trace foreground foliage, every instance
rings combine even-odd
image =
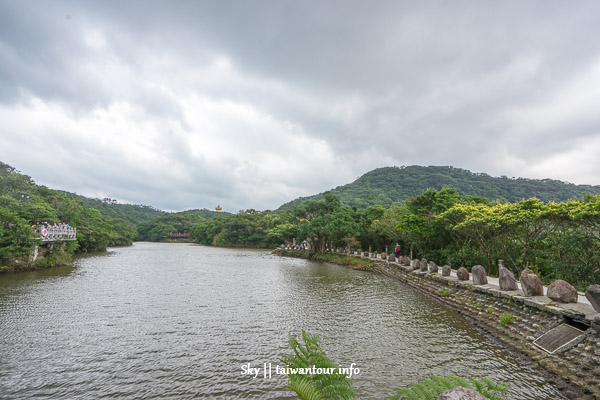
[[[488,378],[478,378],[470,377],[466,379],[454,376],[448,377],[433,376],[432,378],[421,380],[420,382],[411,384],[405,388],[396,388],[397,395],[388,397],[391,400],[436,400],[440,394],[447,390],[459,387],[473,389],[480,393],[485,397],[492,400],[503,400],[502,395],[508,394],[508,387],[501,383],[497,383]]]
[[[84,252],[103,250],[108,246],[131,244],[137,234],[136,223],[144,213],[156,214],[156,210],[146,206],[118,205],[109,199],[99,200],[88,200],[85,205],[80,196],[50,189],[36,184],[30,177],[22,174],[12,167],[0,162],[0,269],[5,270],[12,270],[19,259],[25,260],[35,242],[32,238],[32,225],[44,221],[50,224],[65,222],[77,228],[77,243],[65,246],[66,254],[53,253],[44,261],[39,264],[50,263],[64,264],[70,259],[69,255],[75,251]],[[89,206],[90,203],[100,203],[105,213]]]
[[[338,365],[328,358],[320,346],[318,337],[302,331],[302,344],[293,336],[289,342],[293,354],[281,357],[287,369],[300,370],[317,369],[335,371],[328,374],[288,373],[288,383],[287,388],[294,391],[300,399],[312,400],[339,399],[350,399],[360,397],[353,387],[354,381],[344,374],[339,373]],[[508,393],[508,387],[501,383],[497,383],[487,378],[476,378],[444,377],[434,376],[403,388],[396,388],[396,395],[388,396],[389,400],[436,400],[441,393],[452,388],[463,387],[476,390],[487,398],[493,400],[504,400],[501,396]]]
[[[353,381],[344,374],[339,373],[338,365],[329,359],[319,345],[319,337],[308,334],[302,330],[302,339],[304,343],[302,344],[295,338],[291,338],[289,342],[293,352],[293,355],[284,355],[282,359],[286,364],[286,368],[297,369],[310,369],[313,367],[324,370],[331,369],[337,372],[324,374],[292,373],[288,374],[289,383],[286,387],[294,391],[300,399],[313,400],[329,399],[336,400],[342,400],[355,398],[359,397],[353,388]]]
[[[396,242],[400,243],[405,255],[432,260],[441,265],[448,264],[455,268],[463,266],[469,269],[474,265],[483,265],[489,275],[497,275],[499,258],[517,277],[526,266],[538,273],[546,283],[556,279],[566,280],[582,291],[589,284],[600,282],[600,196],[585,195],[579,200],[546,204],[534,197],[514,203],[492,202],[482,197],[460,195],[455,189],[444,188],[438,191],[430,189],[398,206],[386,209],[380,206],[370,207],[363,211],[344,205],[331,193],[326,193],[321,201],[311,200],[287,210],[261,212],[250,210],[193,225],[190,229],[194,242],[221,246],[275,247],[283,243],[290,243],[295,238],[307,238],[313,252],[324,253],[327,247],[340,248],[347,250],[368,250],[390,253]]]
[[[313,253],[325,253],[328,247],[341,248],[348,251],[367,250],[390,253],[396,242],[400,243],[403,255],[431,260],[440,265],[448,264],[454,268],[483,265],[489,275],[497,275],[499,258],[517,277],[527,265],[547,283],[562,278],[582,290],[589,284],[600,283],[600,195],[587,195],[560,203],[545,203],[535,197],[511,203],[491,200],[481,195],[462,195],[455,189],[446,186],[439,190],[427,189],[402,202],[383,202],[363,208],[351,206],[352,202],[342,201],[331,192],[324,193],[319,200],[309,200],[274,211],[243,210],[236,214],[218,213],[207,210],[191,210],[178,213],[166,213],[147,206],[125,205],[110,199],[90,199],[40,186],[8,165],[0,163],[0,267],[5,266],[9,259],[27,254],[33,243],[30,239],[30,226],[36,222],[67,222],[78,229],[77,251],[84,252],[102,250],[109,246],[131,244],[133,240],[169,241],[171,233],[190,233],[189,240],[197,243],[226,247],[250,247],[269,248],[306,239]],[[451,169],[437,171],[444,176],[463,176],[466,171]],[[422,177],[420,167],[401,168],[401,173]],[[367,179],[383,179],[388,172],[376,170]],[[482,185],[490,176],[467,173]],[[540,181],[548,191],[550,181]],[[529,180],[515,180],[524,185]],[[569,189],[583,189],[568,184]],[[525,191],[516,191],[516,197]],[[398,189],[391,185],[389,191]]]

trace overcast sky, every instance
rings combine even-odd
[[[350,182],[374,168],[398,165],[450,165],[496,176],[558,179],[580,184],[600,185],[600,1],[347,1],[225,0],[203,1],[28,1],[0,0],[0,160],[31,176],[37,183],[93,197],[103,197],[170,210],[223,206],[226,211],[274,209],[296,197],[315,194]]]

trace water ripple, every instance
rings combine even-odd
[[[563,398],[543,377],[513,358],[500,346],[484,337],[461,317],[397,281],[377,275],[321,263],[275,257],[264,251],[218,249],[194,245],[137,243],[133,247],[113,249],[106,254],[78,259],[76,267],[3,277],[0,283],[0,399],[64,399],[83,398],[106,399],[294,399],[293,393],[283,388],[288,380],[282,375],[254,379],[241,373],[241,365],[281,364],[280,355],[290,352],[287,340],[304,329],[320,336],[325,351],[343,367],[355,362],[362,372],[355,377],[356,387],[363,398],[383,398],[393,393],[393,388],[403,386],[433,374],[487,376],[510,383],[512,399]]]

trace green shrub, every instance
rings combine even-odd
[[[327,357],[319,345],[319,338],[302,331],[302,337],[304,344],[302,344],[295,338],[291,338],[289,342],[294,354],[290,355],[284,355],[281,360],[286,364],[286,368],[295,369],[309,369],[313,367],[316,369],[330,369],[337,372],[329,374],[292,373],[288,374],[288,383],[287,388],[293,390],[297,394],[300,399],[338,399],[343,400],[357,398],[358,394],[354,390],[352,380],[344,374],[339,372],[338,365]]]
[[[463,387],[475,390],[488,399],[497,400],[505,400],[500,396],[508,393],[508,388],[505,384],[495,382],[487,378],[462,378],[454,376],[447,377],[433,376],[402,388],[396,388],[397,395],[387,397],[391,400],[435,400],[444,391],[458,387]],[[330,374],[314,374],[288,373],[289,382],[286,387],[294,391],[300,399],[322,400],[337,399],[350,399],[359,397],[353,388],[353,381],[346,375],[337,372]],[[296,369],[301,368],[305,369],[313,367],[326,369],[330,368],[337,371],[338,365],[328,358],[319,345],[319,338],[302,331],[303,345],[293,337],[289,342],[294,354],[282,356],[282,361],[286,364],[286,368]]]
[[[454,376],[446,377],[433,376],[432,378],[408,385],[408,387],[396,389],[397,395],[388,397],[389,400],[420,400],[437,399],[440,394],[447,390],[458,387],[463,387],[475,390],[482,394],[485,398],[496,400],[504,400],[501,396],[508,393],[508,387],[502,383],[497,383],[487,378],[476,378],[470,377],[466,379]]]
[[[509,313],[504,313],[500,316],[499,321],[499,323],[501,327],[504,327],[509,324],[513,324],[514,322],[514,317]]]

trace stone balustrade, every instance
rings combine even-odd
[[[476,325],[534,361],[542,368],[553,375],[559,389],[563,390],[567,398],[587,398],[600,399],[600,285],[590,285],[585,294],[579,293],[567,282],[558,279],[545,288],[535,273],[526,268],[517,281],[512,272],[504,267],[503,262],[499,260],[500,277],[489,277],[482,266],[473,266],[471,274],[464,266],[456,270],[445,264],[440,274],[437,264],[425,259],[419,260],[404,256],[399,258],[390,256],[385,262],[377,252],[355,251],[348,255],[373,260],[373,263],[360,269],[376,272],[392,277],[437,300],[464,315]],[[581,331],[579,336],[563,345],[555,352],[549,353],[536,343],[547,334],[561,335],[554,332],[566,324]],[[506,316],[511,322],[501,325],[501,319]]]

